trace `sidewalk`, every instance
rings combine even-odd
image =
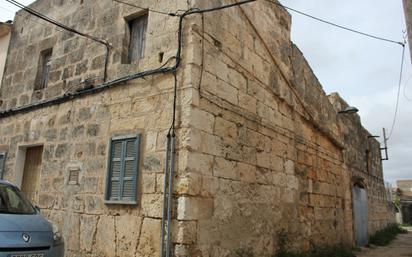
[[[357,254],[357,257],[412,257],[412,233],[410,230],[408,234],[401,234],[397,236],[397,238],[390,245],[382,247],[366,248],[362,248],[361,252]]]

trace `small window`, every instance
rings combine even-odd
[[[0,179],[3,179],[4,174],[4,170],[6,158],[6,153],[0,153]]]
[[[41,52],[39,60],[39,65],[35,86],[35,90],[38,90],[46,88],[48,83],[50,69],[51,63],[52,52],[52,48],[51,48]]]
[[[148,15],[146,14],[139,17],[128,22],[129,28],[129,35],[130,41],[129,39],[128,58],[128,63],[133,63],[143,58],[145,53],[146,35],[148,20]]]
[[[137,180],[139,170],[140,148],[140,135],[130,137],[126,137],[112,138],[110,144],[107,181],[106,186],[105,199],[107,203],[136,204]]]

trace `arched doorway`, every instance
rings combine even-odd
[[[365,185],[362,181],[355,181],[352,191],[353,197],[353,213],[354,223],[355,241],[357,246],[365,246],[368,242],[369,237],[368,234],[368,208],[367,193]]]

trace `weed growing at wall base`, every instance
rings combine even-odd
[[[342,245],[337,245],[333,246],[323,246],[315,247],[311,250],[307,252],[302,252],[284,251],[280,251],[275,254],[274,257],[356,257],[352,251],[352,250]]]
[[[396,224],[392,224],[387,227],[387,228],[377,231],[374,235],[370,237],[370,244],[381,246],[384,246],[389,244],[395,239],[398,234],[408,233],[407,230]]]

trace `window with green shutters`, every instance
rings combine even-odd
[[[140,146],[140,135],[135,136],[117,137],[111,139],[110,144],[108,168],[108,172],[105,196],[106,203],[115,203],[136,204],[137,179],[139,172]]]
[[[0,179],[3,179],[4,171],[5,164],[6,158],[6,153],[0,153]]]

